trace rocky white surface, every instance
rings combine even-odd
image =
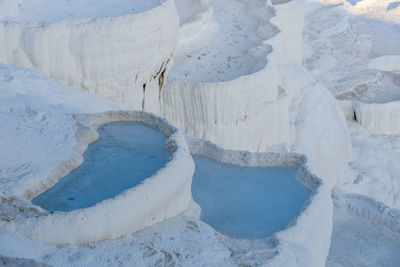
[[[399,218],[393,208],[399,208],[400,187],[398,173],[399,149],[399,107],[399,25],[400,3],[386,0],[304,0],[240,1],[176,1],[176,8],[174,1],[122,1],[117,4],[102,0],[103,7],[90,8],[94,1],[84,1],[87,12],[77,9],[78,1],[71,0],[60,9],[56,4],[52,13],[30,8],[33,1],[0,1],[0,61],[36,69],[49,76],[117,102],[111,102],[54,81],[32,70],[0,65],[0,249],[0,255],[30,259],[56,266],[106,266],[120,264],[150,266],[178,265],[187,266],[227,266],[268,264],[274,266],[323,266],[327,257],[329,266],[364,265],[370,263],[391,266],[397,263],[398,233],[389,232],[382,218]],[[75,154],[76,114],[117,110],[126,107],[149,110],[165,117],[188,134],[209,139],[226,148],[260,151],[293,151],[307,155],[309,168],[325,182],[318,204],[311,211],[323,214],[324,227],[319,227],[312,218],[298,223],[303,226],[280,236],[281,249],[277,249],[273,239],[266,242],[237,242],[222,236],[196,218],[198,211],[194,206],[189,212],[122,238],[79,245],[54,245],[26,238],[13,229],[6,227],[22,217],[38,215],[38,210],[24,199],[33,195],[29,190],[45,177],[55,175],[56,167]],[[360,212],[362,201],[349,202],[352,209],[333,208],[329,191],[337,182],[334,193],[355,193],[372,197],[371,203],[382,202],[383,212]],[[219,44],[218,31],[225,41],[234,41],[243,60],[227,76],[229,57]],[[193,77],[193,81],[165,81],[174,60],[177,67],[188,68],[192,73],[179,72],[184,78]],[[198,53],[209,47],[221,52],[221,61],[212,61],[213,51],[201,57],[208,65],[197,64],[196,60],[186,56]],[[204,83],[207,67],[214,64],[225,73],[212,73],[210,82]],[[242,32],[244,28],[256,34],[246,43]],[[313,232],[325,242],[320,243],[306,233]],[[219,11],[223,9],[235,11],[232,17]],[[345,123],[344,115],[350,120],[356,120],[364,129],[353,122]],[[327,89],[339,99],[350,101],[337,103]],[[333,226],[331,251],[327,255]],[[44,7],[48,1],[37,1]],[[259,49],[247,49],[255,44]]]
[[[89,118],[82,118],[74,125],[78,126],[75,133],[77,137],[74,145],[75,155],[65,159],[63,164],[56,166],[54,174],[49,177],[37,177],[37,184],[28,189],[28,197],[33,196],[47,189],[84,161],[82,155],[89,143],[93,142],[98,136],[96,129],[104,123],[127,120],[143,122],[153,126],[169,137],[167,147],[170,153],[170,158],[164,167],[133,188],[124,191],[113,198],[104,200],[91,207],[67,212],[42,212],[39,208],[35,216],[20,216],[15,220],[15,224],[10,222],[3,226],[9,230],[18,232],[29,238],[55,244],[61,244],[68,243],[79,244],[107,239],[114,239],[137,231],[161,221],[179,214],[187,210],[192,200],[191,189],[191,183],[194,170],[194,163],[182,134],[163,120],[148,113],[123,111],[101,113]]]
[[[14,22],[4,14],[0,19],[0,61],[7,64],[34,69],[48,76],[67,84],[93,93],[103,98],[119,101],[127,107],[135,109],[144,109],[158,113],[160,112],[160,95],[178,37],[179,19],[175,5],[173,0],[164,1],[144,1],[120,2],[117,6],[114,14],[111,7],[108,15],[124,15],[134,5],[139,8],[149,7],[156,3],[160,3],[153,8],[140,13],[114,17],[100,16],[96,18],[89,17],[103,8],[99,6],[94,10],[89,7],[94,1],[75,2],[58,1],[60,7],[58,11],[31,10],[35,13],[40,13],[37,17],[33,16],[32,20],[24,22]],[[68,15],[68,9],[76,12],[71,18],[56,22],[40,22],[40,14],[46,13],[61,19]],[[8,6],[14,7],[17,1],[1,1],[6,11]],[[32,1],[22,1],[21,8],[26,4],[33,5],[38,8]],[[115,1],[101,1],[108,4],[103,7],[113,6]],[[38,1],[44,5],[50,1]],[[25,12],[30,12],[27,6]],[[51,4],[53,8],[58,9]]]
[[[398,251],[399,243],[398,228],[389,228],[385,221],[398,220],[398,214],[390,209],[399,207],[399,180],[397,168],[400,157],[398,148],[399,138],[399,94],[400,90],[398,66],[400,31],[400,10],[396,1],[382,1],[365,0],[361,1],[311,1],[306,15],[303,44],[305,53],[303,63],[337,98],[348,120],[348,128],[350,133],[353,155],[348,172],[342,176],[334,190],[335,194],[348,193],[371,197],[371,203],[378,201],[383,203],[364,210],[362,201],[349,200],[351,209],[342,206],[334,208],[334,223],[331,248],[326,266],[396,266],[398,261]]]
[[[304,64],[338,99],[349,100],[357,100],[370,103],[384,103],[400,99],[400,74],[398,70],[398,57],[400,53],[400,10],[387,8],[393,1],[388,0],[376,1],[367,0],[359,1],[355,6],[344,1],[327,1],[323,4],[319,3],[324,1],[314,1],[314,4],[309,6],[309,12],[305,20],[306,24],[304,34],[305,55]]]
[[[8,232],[1,232],[0,250],[4,256],[25,257],[54,266],[63,266],[67,265],[82,266],[115,266],[119,265],[150,266],[180,265],[201,266],[205,264],[209,266],[235,266],[234,261],[230,260],[231,251],[218,240],[214,230],[199,220],[193,220],[179,216],[163,222],[134,235],[128,235],[118,240],[107,240],[94,243],[89,243],[81,246],[71,245],[64,245],[56,246],[31,240]],[[13,243],[13,247],[8,246]]]
[[[174,67],[177,71],[172,70],[169,76],[163,91],[163,109],[162,116],[166,118],[180,129],[193,136],[206,138],[226,148],[235,148],[248,149],[252,151],[265,151],[266,142],[272,143],[287,139],[287,132],[281,137],[268,136],[264,138],[259,134],[264,125],[258,122],[267,120],[265,102],[275,102],[278,95],[277,85],[279,81],[278,68],[279,63],[277,60],[266,66],[267,56],[271,51],[271,46],[265,42],[265,38],[270,38],[277,32],[275,27],[270,27],[269,20],[272,14],[271,7],[266,1],[248,1],[242,2],[234,0],[223,2],[215,1],[211,2],[214,15],[211,19],[216,22],[211,25],[211,29],[217,28],[218,32],[213,39],[201,42],[202,46],[196,51],[191,51],[190,53],[178,46],[176,51],[178,55]],[[244,75],[249,73],[244,65],[236,70],[233,66],[235,60],[240,66],[240,60],[250,58],[251,51],[256,52],[252,55],[256,61],[263,61],[262,68],[259,72],[250,71],[251,75]],[[210,69],[211,65],[220,68],[226,66],[232,60],[232,68],[228,69],[223,73]],[[252,37],[244,38],[243,28],[252,30]],[[277,127],[284,127],[277,121],[273,122],[267,121]],[[271,105],[270,111],[275,113],[278,105]],[[258,135],[253,137],[250,145],[248,140],[252,133]],[[194,76],[184,76],[185,71],[191,72]],[[222,8],[228,8],[230,12],[221,12]],[[231,42],[233,49],[226,49]],[[214,53],[211,48],[222,52]],[[265,80],[270,80],[269,84],[265,85]],[[282,124],[288,123],[286,117]],[[233,26],[229,23],[236,21]],[[202,71],[195,69],[201,67]],[[250,64],[256,63],[251,60]],[[212,75],[207,74],[208,70]]]
[[[391,207],[400,208],[400,167],[398,163],[400,159],[400,136],[393,135],[375,136],[371,136],[361,126],[354,122],[348,122],[353,150],[353,157],[348,175],[344,176],[337,185],[337,189],[344,192],[355,193],[370,196]]]
[[[1,125],[0,138],[1,149],[0,172],[1,189],[0,194],[1,198],[8,198],[14,196],[21,196],[36,183],[37,177],[47,177],[51,175],[55,167],[59,165],[67,158],[72,156],[74,152],[76,126],[73,118],[75,113],[90,113],[121,108],[120,104],[102,100],[82,91],[63,85],[32,70],[22,69],[0,64],[0,97],[1,101],[0,110]]]
[[[400,101],[395,101],[384,103],[368,103],[357,101],[340,101],[339,99],[339,103],[347,119],[350,120],[355,121],[361,125],[372,135],[400,135]]]
[[[396,266],[400,260],[400,256],[398,249],[400,246],[400,233],[391,231],[385,227],[371,223],[368,219],[363,219],[356,215],[352,214],[345,210],[335,207],[334,212],[334,224],[331,248],[326,266],[330,267],[349,266]]]
[[[273,9],[262,1],[253,1],[221,0],[219,1],[211,1],[211,6],[214,18],[209,18],[215,20],[216,24],[214,27],[218,27],[218,32],[209,44],[197,50],[190,53],[185,53],[180,59],[175,61],[175,65],[172,69],[169,75],[169,79],[174,79],[186,81],[203,82],[211,83],[231,80],[240,76],[252,73],[258,71],[266,65],[266,55],[272,50],[266,46],[263,53],[259,48],[257,53],[252,53],[252,49],[256,49],[263,41],[272,37],[277,31],[272,25],[268,25],[269,19],[273,17],[274,13]]]
[[[218,241],[213,230],[199,220],[180,217],[165,222],[138,235],[130,235],[118,240],[89,244],[81,246],[71,245],[56,246],[26,238],[4,226],[21,217],[38,215],[38,210],[24,200],[25,192],[43,178],[53,175],[56,167],[72,156],[74,152],[76,126],[74,120],[75,114],[99,112],[107,110],[116,110],[121,108],[120,104],[104,101],[90,94],[61,84],[31,70],[12,67],[1,64],[0,72],[2,78],[0,99],[1,105],[1,155],[0,159],[1,179],[0,254],[4,256],[34,259],[39,262],[45,262],[51,265],[104,266],[121,263],[136,265],[158,265],[169,264],[173,262],[187,264],[208,263],[216,265],[229,264],[229,250]]]
[[[358,122],[362,127],[354,123],[349,122],[348,127],[350,131],[353,153],[353,159],[350,165],[351,169],[339,183],[339,187],[346,191],[372,196],[389,206],[398,207],[399,191],[399,178],[397,174],[398,146],[400,118],[398,96],[400,89],[398,82],[398,58],[400,54],[400,11],[395,6],[393,1],[377,1],[366,0],[353,2],[339,1],[312,1],[305,19],[306,23],[304,34],[304,46],[305,54],[304,65],[340,100],[340,104],[348,120]],[[374,137],[369,134],[386,134]]]
[[[11,22],[27,22],[31,21],[50,22],[57,22],[65,19],[78,18],[91,18],[114,17],[139,13],[149,10],[161,4],[164,0],[149,0],[145,1],[135,0],[121,0],[117,1],[103,0],[73,0],[65,1],[35,0],[31,1],[27,0],[4,0],[0,2],[0,20]]]
[[[2,79],[0,100],[1,104],[1,165],[1,207],[0,254],[5,256],[27,258],[57,266],[63,265],[90,266],[108,266],[118,262],[135,265],[156,265],[171,264],[172,262],[189,264],[208,263],[212,265],[229,264],[229,250],[218,241],[213,230],[197,219],[176,218],[149,229],[138,235],[129,235],[122,239],[79,246],[67,245],[56,246],[29,239],[4,228],[4,224],[14,221],[16,217],[37,215],[37,209],[23,200],[25,192],[40,180],[53,174],[57,166],[74,154],[75,132],[74,114],[97,112],[120,109],[120,105],[102,100],[88,93],[61,84],[31,70],[16,68],[0,64],[0,71]],[[7,146],[14,149],[5,149]]]
[[[334,99],[327,93],[325,88],[300,66],[303,51],[302,46],[294,45],[302,41],[304,1],[294,1],[275,6],[275,16],[271,19],[272,27],[266,14],[271,13],[271,6],[263,1],[247,1],[247,12],[258,18],[263,14],[268,20],[260,22],[258,30],[264,33],[276,34],[276,28],[282,31],[261,44],[272,47],[272,52],[267,56],[268,64],[258,71],[232,80],[216,82],[207,82],[168,80],[163,93],[163,116],[180,129],[190,135],[207,139],[225,148],[255,151],[264,151],[278,146],[290,150],[306,154],[310,160],[313,171],[332,185],[340,177],[339,173],[350,159],[350,150],[349,139],[343,117]],[[311,119],[312,114],[318,114],[322,119]],[[216,62],[226,62],[226,58],[216,58]],[[332,152],[330,144],[334,144],[339,148]],[[319,131],[324,133],[320,136],[314,133]],[[331,160],[322,157],[330,155]],[[179,60],[174,66],[179,68]]]
[[[394,1],[384,0],[380,1],[368,0],[361,1],[315,1],[310,6],[306,20],[306,29],[304,33],[305,58],[303,63],[339,100],[347,100],[342,105],[347,116],[356,120],[372,134],[399,134],[400,108],[400,74],[399,70],[400,40],[400,10]]]
[[[209,44],[219,31],[219,27],[214,15],[214,10],[212,5],[213,1],[207,0],[200,1],[196,0],[175,0],[176,7],[179,15],[180,23],[178,44],[174,52],[174,61],[178,61],[187,57],[187,55],[195,52],[205,46]]]
[[[32,175],[21,175],[19,179],[2,181],[10,190],[5,191],[1,201],[0,242],[1,254],[8,257],[24,257],[52,265],[73,264],[77,266],[103,266],[120,262],[127,264],[151,265],[168,264],[225,266],[241,264],[261,264],[278,254],[280,258],[274,258],[274,262],[287,262],[292,263],[301,258],[305,262],[312,260],[319,263],[325,261],[326,253],[318,253],[312,246],[306,256],[297,252],[292,255],[293,243],[300,247],[314,243],[297,234],[306,231],[319,220],[323,220],[325,227],[319,229],[325,234],[308,236],[322,238],[327,245],[318,248],[326,251],[329,246],[330,225],[329,221],[330,215],[329,210],[329,187],[325,186],[318,191],[307,208],[308,212],[304,213],[289,230],[281,232],[276,239],[267,239],[263,241],[236,241],[220,235],[198,219],[198,212],[194,206],[185,216],[179,216],[133,235],[127,235],[119,239],[92,243],[81,245],[52,245],[43,241],[54,243],[63,243],[60,238],[73,243],[76,230],[66,214],[44,215],[52,217],[47,220],[40,220],[44,212],[23,199],[35,194],[31,188],[35,188],[39,181],[45,181],[41,186],[48,186],[44,175],[35,171],[39,165],[51,176],[59,172],[56,167],[76,153],[76,141],[70,140],[70,146],[64,144],[65,152],[58,151],[60,163],[51,162],[44,164],[24,158],[18,159],[22,162],[29,161],[25,171],[30,171]],[[44,118],[55,109],[62,117],[53,119],[60,124],[72,127],[69,134],[73,135],[78,131],[75,121],[82,110],[95,111],[102,108],[109,109],[117,109],[117,105],[100,101],[93,96],[86,94],[53,81],[33,71],[2,65],[4,77],[13,78],[5,87],[10,91],[1,100],[14,107],[26,106],[31,108],[15,112],[22,118],[30,120],[30,109],[42,112]],[[35,146],[24,130],[30,127],[19,124],[21,132],[16,131],[13,136],[16,141],[25,141],[23,153],[32,158],[35,153],[42,151],[41,162],[52,156],[58,143],[46,142],[46,148]],[[105,231],[92,223],[92,228],[79,236],[79,240],[99,230],[101,239],[115,238],[111,229]],[[53,124],[44,123],[37,133],[28,133],[39,138],[49,138],[39,133],[52,132]],[[273,162],[286,165],[286,161],[299,164],[298,155],[291,159],[290,155],[275,162],[276,158],[270,158]],[[84,102],[91,101],[98,103],[93,107],[80,106],[75,101],[79,97],[83,98],[88,97]],[[97,218],[96,214],[86,213],[75,218],[84,218],[83,222]],[[14,166],[19,162],[9,161],[5,155],[1,166]],[[111,119],[124,119],[125,112],[114,112]],[[101,203],[93,208],[102,214],[110,211],[98,209],[106,203]],[[14,120],[7,108],[2,115],[9,120]],[[95,124],[107,119],[107,113],[103,113]],[[28,94],[39,85],[42,89],[36,94]],[[14,90],[26,97],[11,97]],[[121,215],[110,216],[121,222]],[[14,124],[6,123],[9,128],[14,129]],[[112,207],[111,212],[118,212],[118,209]],[[242,153],[244,158],[248,158],[248,153]],[[253,157],[261,157],[261,154],[254,154]],[[68,117],[72,121],[67,125]],[[322,211],[327,214],[321,217]],[[79,214],[86,210],[78,210]],[[101,233],[108,234],[104,238]],[[178,175],[168,175],[173,178]],[[276,248],[276,242],[281,245]],[[8,247],[11,242],[14,247]],[[12,142],[5,143],[12,146]],[[23,218],[32,218],[27,221]],[[47,118],[44,122],[51,121]],[[113,222],[109,218],[108,223]],[[118,227],[118,231],[124,228]],[[305,161],[300,159],[301,164]]]

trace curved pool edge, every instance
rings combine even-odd
[[[330,196],[331,188],[325,183],[321,183],[321,185],[311,198],[308,204],[301,214],[291,226],[283,231],[277,233],[276,236],[280,242],[278,249],[278,255],[266,264],[269,266],[325,266],[326,261],[329,251],[333,226],[333,209],[332,200]]]
[[[276,233],[272,236],[264,239],[276,244],[276,248],[268,252],[272,254],[272,258],[264,264],[267,266],[325,266],[325,262],[329,252],[332,230],[332,224],[333,208],[331,196],[331,187],[326,183],[311,172],[307,164],[307,158],[305,155],[288,152],[253,152],[234,150],[226,150],[207,140],[186,136],[186,140],[189,148],[192,154],[203,155],[220,162],[242,166],[291,166],[299,168],[296,175],[298,180],[307,188],[311,191],[310,198],[304,205],[301,213],[293,219],[286,229]]]
[[[54,184],[65,175],[66,170],[70,171],[80,165],[68,163],[82,162],[82,155],[90,143],[98,138],[97,128],[106,123],[117,121],[129,121],[142,122],[155,128],[169,137],[166,146],[171,155],[169,160],[164,167],[138,185],[123,192],[113,198],[104,200],[91,207],[67,212],[43,212],[40,216],[18,219],[12,226],[26,236],[33,239],[55,244],[61,244],[66,243],[79,244],[107,239],[114,239],[137,231],[168,218],[179,214],[186,210],[192,200],[191,189],[192,176],[194,172],[194,164],[183,135],[167,122],[161,118],[146,112],[136,111],[119,111],[115,112],[108,112],[91,115],[80,115],[76,117],[79,130],[76,135],[77,144],[74,149],[78,152],[58,168],[58,175],[49,178],[45,181],[41,181],[36,190],[31,190],[27,195],[31,196],[45,190]]]

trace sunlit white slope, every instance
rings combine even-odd
[[[53,7],[53,12],[42,12],[27,1],[23,1],[26,6],[25,10],[19,10],[14,1],[2,1],[2,6],[8,11],[0,17],[0,62],[21,67],[31,68],[74,87],[83,89],[102,97],[118,101],[133,109],[144,109],[155,112],[159,111],[159,97],[178,36],[179,20],[175,5],[173,0],[159,1],[151,1],[146,4],[136,1],[131,2],[125,1],[118,6],[112,7],[112,1],[102,1],[103,7],[97,6],[95,12],[89,7],[95,2],[87,0],[82,3],[63,1],[63,8],[50,4],[47,8]],[[131,8],[138,8],[145,11],[135,14],[129,14],[122,6],[134,13]],[[101,8],[111,8],[108,12],[104,13]],[[62,12],[76,12],[71,15]],[[15,14],[10,19],[9,14]],[[51,16],[58,13],[58,17]],[[25,21],[27,17],[32,20]]]

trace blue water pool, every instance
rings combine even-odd
[[[36,197],[32,202],[46,210],[51,211],[69,211],[89,207],[105,199],[114,197],[125,190],[134,187],[140,182],[152,175],[165,165],[169,155],[165,148],[166,137],[159,131],[144,124],[129,122],[114,122],[105,125],[99,128],[99,139],[90,145],[84,155],[84,161],[81,166],[74,170],[49,189]]]
[[[292,219],[299,215],[305,203],[310,196],[310,192],[296,179],[296,169],[289,167],[243,167],[221,163],[202,156],[194,156],[196,167],[192,185],[192,192],[194,200],[199,204],[202,210],[201,215],[201,220],[210,225],[216,230],[230,237],[244,239],[269,237],[275,232],[285,229]]]

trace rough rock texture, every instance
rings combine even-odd
[[[7,257],[1,256],[0,254],[0,265],[4,267],[48,267],[51,265],[44,264],[33,260],[21,258]]]
[[[304,66],[332,92],[340,101],[347,118],[356,121],[364,127],[372,134],[400,134],[400,129],[400,72],[400,45],[400,34],[398,26],[400,22],[400,9],[391,7],[395,2],[389,0],[373,1],[375,0],[349,1],[342,0],[334,1],[325,1],[315,0],[310,2],[305,20],[306,27],[304,33],[303,44],[305,48]]]
[[[63,82],[74,87],[89,91],[101,97],[122,102],[127,107],[135,109],[143,109],[157,113],[161,112],[159,100],[166,75],[170,66],[170,59],[178,39],[179,19],[173,0],[167,0],[161,5],[142,13],[108,18],[74,18],[52,23],[42,22],[18,22],[0,21],[0,61],[7,64],[35,69],[48,76]]]
[[[0,44],[9,42],[2,40],[3,33],[10,33],[11,47],[0,48],[0,56],[5,55],[8,60],[25,63],[49,75],[60,75],[60,79],[77,87],[84,88],[101,96],[119,101],[132,108],[150,110],[165,117],[186,133],[199,137],[207,138],[225,148],[259,151],[289,151],[306,154],[308,161],[308,167],[324,181],[304,215],[286,231],[277,234],[280,241],[279,251],[273,250],[265,252],[266,244],[243,247],[222,241],[214,231],[196,219],[190,221],[180,216],[133,236],[129,235],[118,240],[91,243],[87,246],[56,246],[25,239],[14,229],[2,232],[1,248],[10,256],[24,256],[58,264],[73,263],[80,265],[106,265],[118,259],[134,265],[179,263],[185,265],[261,264],[272,255],[278,254],[268,263],[278,266],[323,266],[329,250],[329,244],[332,228],[332,204],[330,196],[331,186],[337,182],[351,157],[351,149],[344,117],[334,99],[325,88],[300,65],[303,57],[301,42],[303,26],[304,0],[274,1],[273,18],[269,21],[262,20],[265,11],[271,12],[272,8],[263,1],[246,1],[254,6],[247,11],[259,21],[257,33],[261,33],[262,41],[256,48],[246,51],[258,59],[257,70],[228,81],[207,83],[168,81],[164,90],[165,77],[171,63],[170,56],[178,38],[183,38],[184,34],[178,27],[177,16],[168,17],[173,27],[163,19],[174,7],[170,0],[161,6],[147,12],[125,17],[69,20],[56,23],[0,23]],[[2,217],[2,223],[11,225],[25,216],[40,215],[29,209],[17,210],[20,200],[12,197],[23,196],[27,189],[49,174],[62,160],[70,157],[74,142],[74,117],[71,113],[86,111],[85,101],[79,104],[80,111],[71,107],[71,103],[42,95],[43,101],[31,96],[19,97],[9,97],[8,93],[0,97],[2,114],[7,123],[0,133],[7,137],[13,133],[22,143],[28,155],[15,163],[1,162],[7,168],[5,177],[0,177],[8,187],[11,173],[21,184],[27,177],[29,182],[16,188],[10,185],[11,191],[1,188],[9,198],[0,203],[7,216]],[[149,49],[149,54],[135,50],[135,61],[148,59],[146,56],[159,59],[146,67],[149,72],[139,74],[126,55],[131,53],[133,49],[125,47],[126,29],[135,26],[136,19],[143,17],[139,22],[141,31],[158,23],[168,30],[160,32],[139,32],[150,39],[146,40],[131,38],[127,42],[139,42],[138,47]],[[73,27],[86,34],[79,38],[75,36],[70,46],[78,51],[71,64],[69,46],[62,44],[56,48],[62,51],[58,57],[43,37],[51,33],[62,38],[70,38],[68,29]],[[200,20],[186,18],[181,26],[192,24],[203,30],[212,24],[212,19],[206,16],[210,11],[202,8]],[[118,35],[116,46],[98,47],[98,43],[109,45],[100,36],[90,34],[94,24],[106,35]],[[39,160],[29,159],[36,151],[42,151],[40,157],[44,167]],[[15,242],[19,247],[14,251],[7,249],[7,242]],[[12,73],[3,76],[5,83],[14,83]],[[165,52],[157,51],[160,40],[165,40]],[[16,109],[6,103],[9,98],[18,103]],[[43,141],[37,145],[29,143],[31,134],[34,141]],[[18,32],[27,25],[34,25],[29,30]],[[108,50],[119,54],[108,57]],[[10,148],[16,141],[10,138],[9,144]],[[58,132],[54,130],[58,125],[63,126]],[[171,29],[172,35],[162,35]],[[47,144],[46,136],[53,140]],[[107,237],[117,237],[114,232]],[[107,55],[106,60],[102,61],[102,55]],[[66,64],[54,64],[65,60]],[[154,22],[146,25],[149,18]],[[21,88],[20,95],[27,93]],[[62,59],[53,62],[53,57]],[[30,133],[24,135],[25,128]],[[80,97],[70,97],[75,100]]]
[[[355,193],[371,197],[388,206],[399,209],[400,207],[400,166],[398,163],[400,159],[400,135],[371,136],[364,127],[354,122],[348,121],[348,127],[351,138],[353,156],[348,173],[340,179],[334,189],[347,193]]]
[[[163,96],[163,116],[187,134],[201,138],[205,138],[225,148],[232,149],[242,149],[252,151],[264,151],[278,147],[283,147],[288,150],[306,154],[309,159],[311,169],[331,185],[336,183],[351,157],[351,146],[344,118],[335,100],[327,91],[322,84],[318,83],[308,72],[298,65],[302,59],[302,46],[292,45],[301,43],[302,38],[304,1],[300,0],[274,6],[276,15],[270,20],[280,32],[265,42],[272,46],[272,52],[267,56],[268,64],[259,71],[228,81],[202,83],[174,80],[167,81]],[[337,149],[331,150],[333,144]]]
[[[335,194],[334,223],[331,248],[327,263],[327,267],[342,266],[396,266],[400,259],[399,249],[400,243],[400,210],[396,209],[392,209],[368,197],[355,194]]]
[[[364,127],[370,134],[375,135],[380,135],[389,134],[396,135],[400,134],[400,101],[395,101],[384,103],[366,103],[358,101],[353,101],[339,100],[339,103],[348,120],[355,121]]]

